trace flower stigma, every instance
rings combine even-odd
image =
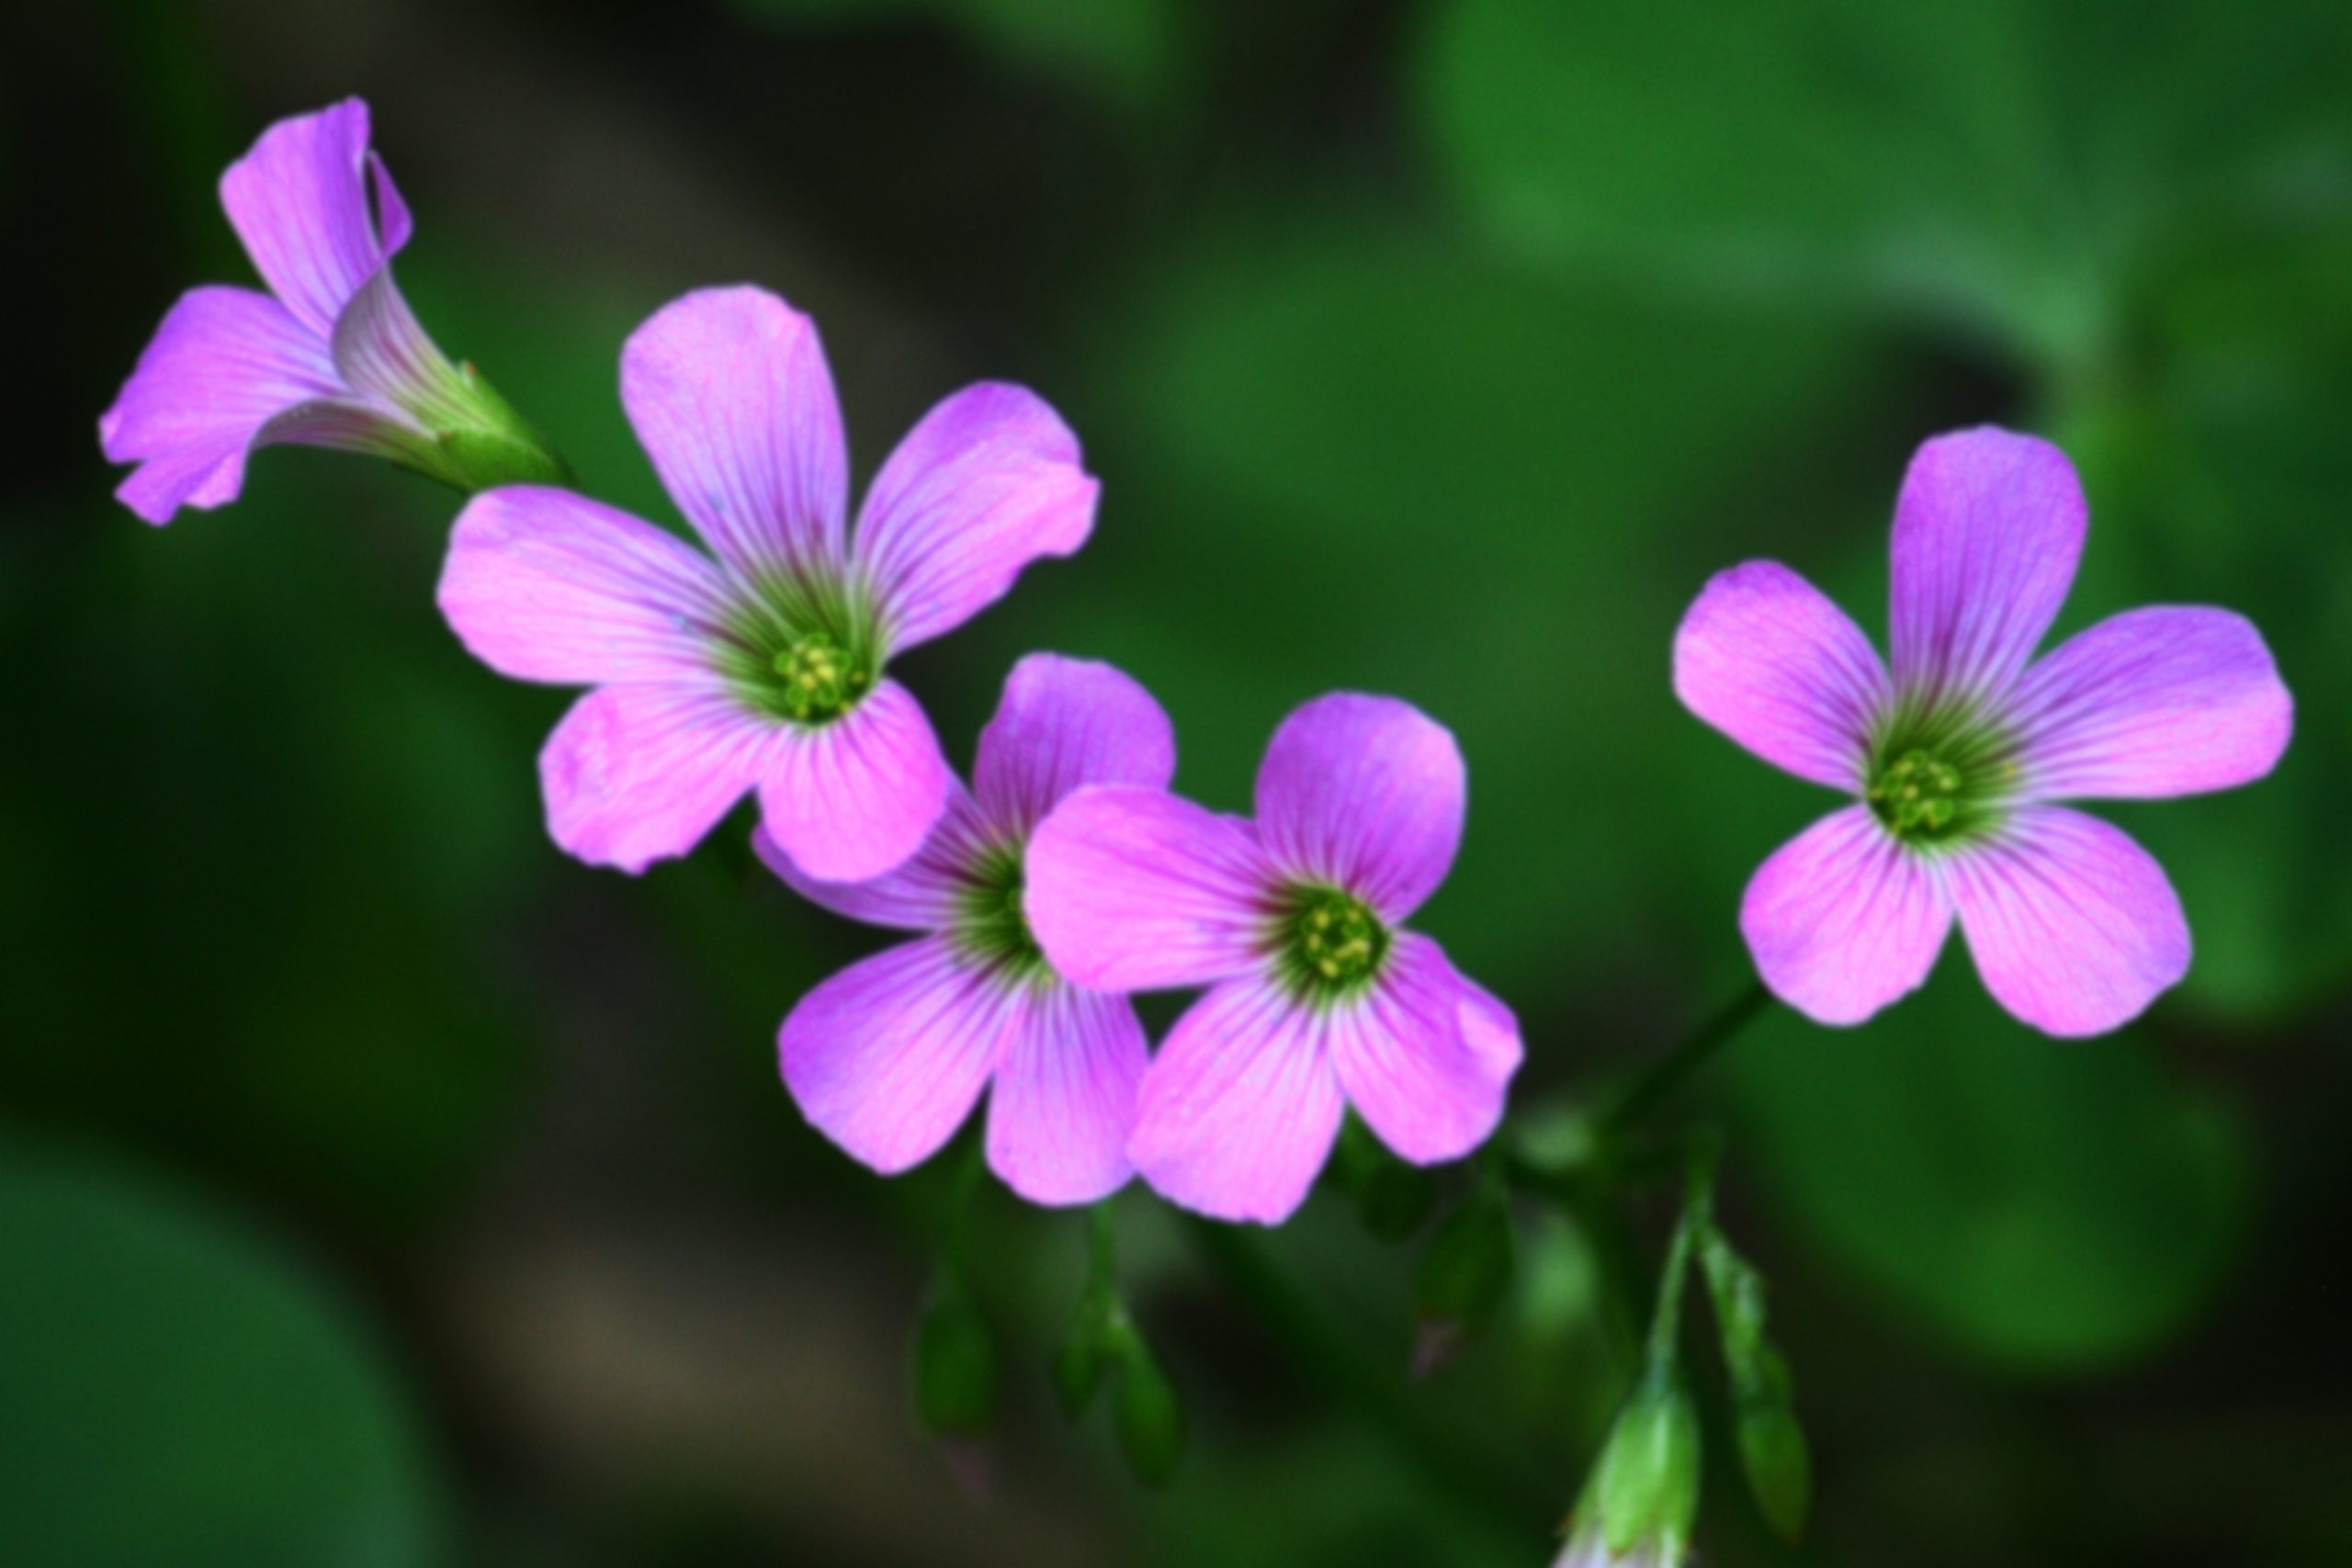
[[[1980,836],[1999,820],[2021,776],[2014,745],[2003,730],[1970,712],[1911,710],[1886,728],[1873,751],[1862,796],[1875,816],[1900,841],[1922,847],[1947,844]]]
[[[824,631],[811,631],[797,637],[773,659],[773,668],[781,683],[776,695],[786,713],[797,721],[818,725],[840,717],[854,706],[871,678],[853,655]]]
[[[1296,989],[1310,996],[1331,999],[1361,989],[1375,976],[1393,942],[1389,930],[1363,901],[1340,889],[1304,886],[1296,889],[1276,924],[1281,966]]]

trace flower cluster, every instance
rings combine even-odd
[[[1010,1187],[1041,1204],[1092,1201],[1137,1174],[1175,1202],[1225,1219],[1278,1223],[1305,1199],[1350,1110],[1396,1155],[1420,1165],[1463,1157],[1493,1134],[1523,1049],[1512,1012],[1405,923],[1444,881],[1463,836],[1467,770],[1450,732],[1398,699],[1337,693],[1293,712],[1268,744],[1248,820],[1173,795],[1173,727],[1143,686],[1106,665],[1039,653],[1013,670],[967,788],[889,660],[985,610],[1035,560],[1074,554],[1091,534],[1100,488],[1065,422],[1030,390],[982,383],[941,401],[884,460],[852,522],[843,424],[815,325],[776,296],[748,286],[695,291],[656,311],[622,351],[620,399],[667,491],[704,547],[563,487],[564,468],[475,374],[437,351],[390,281],[412,226],[353,101],[273,127],[222,180],[223,205],[271,292],[199,288],[173,308],[99,430],[108,457],[138,465],[119,494],[150,522],[233,499],[254,446],[296,440],[385,455],[473,493],[454,526],[437,603],[464,646],[502,675],[586,689],[547,741],[539,764],[550,836],[576,857],[633,872],[691,850],[747,795],[758,798],[757,852],[790,887],[842,916],[917,934],[817,987],[781,1027],[782,1077],[813,1125],[876,1170],[899,1171],[938,1150],[988,1092],[987,1156]],[[1839,610],[1785,567],[1753,562],[1711,581],[1675,639],[1674,688],[1693,712],[1769,761],[1853,798],[1764,863],[1739,922],[1767,984],[1816,1021],[1855,1023],[1921,983],[1956,919],[1993,993],[2021,1020],[2057,1035],[2114,1029],[2183,975],[2189,953],[2182,909],[2159,867],[2121,832],[2056,801],[2214,790],[2260,776],[2288,743],[2291,704],[2257,633],[2222,610],[2153,608],[2101,623],[2034,662],[2081,553],[2086,513],[2073,468],[2043,442],[1987,429],[1929,441],[1906,479],[1894,525],[1892,666]],[[1128,994],[1194,987],[1203,992],[1153,1051]]]

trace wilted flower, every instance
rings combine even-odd
[[[922,846],[946,801],[950,775],[930,723],[910,692],[882,672],[889,656],[949,631],[1002,595],[1030,560],[1076,551],[1091,529],[1098,483],[1081,468],[1078,441],[1045,402],[1017,386],[976,384],[933,407],[880,468],[850,536],[846,452],[833,387],[814,325],[772,293],[740,287],[695,292],[665,307],[632,334],[623,353],[621,398],[665,485],[717,559],[650,524],[565,490],[518,485],[477,497],[458,517],[439,592],[441,608],[469,650],[515,679],[596,686],[572,707],[542,750],[541,771],[551,835],[580,859],[634,870],[689,850],[747,791],[757,790],[768,836],[810,877],[855,882],[891,871]]]
[[[1784,1000],[1821,1023],[1855,1024],[1925,981],[1956,914],[1988,989],[2018,1019],[2056,1035],[2095,1034],[2126,1023],[2187,972],[2191,942],[2178,899],[2157,863],[2118,828],[2052,803],[2066,798],[2170,796],[2230,787],[2264,776],[2281,756],[2292,728],[2291,702],[2259,633],[2241,616],[2215,608],[2154,606],[2117,615],[2032,660],[2074,579],[2087,524],[2079,480],[2062,452],[2041,441],[1986,427],[1928,441],[1907,472],[1894,525],[1891,671],[1851,620],[1796,573],[1773,562],[1751,562],[1716,576],[1686,615],[1675,645],[1675,690],[1695,714],[1775,766],[1856,797],[1770,857],[1747,888],[1741,926],[1765,982]]]
[[[937,1151],[989,1089],[988,1162],[1010,1188],[1040,1204],[1088,1203],[1117,1189],[1130,1175],[1125,1148],[1148,1049],[1139,1021],[1125,998],[1081,991],[1059,979],[1039,952],[1023,916],[1023,860],[1032,831],[1057,802],[1080,784],[1117,783],[1163,788],[1175,768],[1173,731],[1159,705],[1135,681],[1108,665],[1034,654],[1014,668],[997,714],[980,738],[971,794],[952,784],[946,811],[922,849],[897,872],[854,886],[811,881],[762,833],[759,852],[783,879],[816,902],[854,919],[927,933],[843,970],[811,991],[785,1021],[778,1041],[783,1077],[807,1118],[854,1156],[885,1174],[904,1170]]]
[[[100,419],[101,446],[109,461],[140,465],[117,491],[123,503],[149,523],[167,523],[181,505],[212,509],[237,497],[250,450],[277,442],[336,447],[382,457],[469,490],[513,480],[558,479],[562,468],[532,432],[470,368],[452,365],[432,343],[394,285],[389,263],[411,237],[411,218],[381,161],[370,151],[368,107],[357,99],[273,125],[220,179],[221,204],[270,293],[221,285],[188,291],[167,314],[115,403]]]
[[[1029,852],[1029,921],[1048,961],[1076,985],[1114,991],[1211,985],[1172,1029],[1145,1077],[1130,1156],[1153,1187],[1178,1203],[1221,1218],[1278,1222],[1297,1207],[1327,1157],[1349,1102],[1396,1153],[1419,1164],[1459,1157],[1493,1130],[1521,1052],[1516,1021],[1499,1001],[1457,973],[1437,942],[1398,927],[1444,880],[1462,835],[1466,775],[1452,735],[1408,705],[1390,698],[1335,694],[1303,706],[1278,728],[1258,773],[1255,824],[1220,816],[1156,789],[1112,786],[1077,791],[1040,828]]]

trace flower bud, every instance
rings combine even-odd
[[[1701,1440],[1697,1411],[1678,1373],[1656,1368],[1639,1383],[1616,1420],[1570,1523],[1568,1546],[1559,1561],[1561,1568],[1622,1563],[1665,1568],[1682,1562],[1694,1524],[1700,1484]]]
[[[1784,1540],[1794,1542],[1802,1534],[1810,1504],[1811,1472],[1808,1447],[1793,1408],[1792,1382],[1785,1361],[1766,1337],[1766,1292],[1761,1273],[1735,1251],[1720,1232],[1709,1229],[1699,1253],[1713,1301],[1722,1352],[1732,1386],[1737,1443],[1749,1489],[1767,1522]]]

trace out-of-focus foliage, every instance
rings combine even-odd
[[[775,1025],[817,978],[883,940],[799,907],[749,861],[735,820],[695,861],[631,879],[569,864],[543,839],[532,759],[567,697],[494,680],[461,652],[430,607],[452,496],[346,457],[266,451],[236,506],[151,531],[112,504],[89,424],[178,289],[248,275],[211,203],[217,170],[273,118],[360,91],[418,223],[400,276],[443,346],[476,361],[605,499],[678,527],[616,399],[621,339],[684,288],[752,278],[818,315],[864,476],[933,400],[983,375],[1029,382],[1069,417],[1105,487],[1097,535],[956,636],[900,661],[959,761],[1013,659],[1041,647],[1121,662],[1177,719],[1185,789],[1234,809],[1281,715],[1334,686],[1399,692],[1455,728],[1472,765],[1470,828],[1456,874],[1417,921],[1519,1010],[1529,1040],[1519,1112],[1566,1128],[1747,978],[1734,917],[1754,865],[1832,803],[1705,731],[1668,692],[1672,627],[1709,572],[1761,555],[1802,569],[1882,632],[1886,525],[1905,458],[1925,434],[1990,419],[2052,434],[2083,467],[2095,525],[2063,632],[2145,601],[2225,603],[2261,625],[2300,703],[2297,741],[2275,779],[2216,798],[2106,808],[2169,867],[2198,942],[2189,980],[2122,1035],[2085,1044],[2032,1036],[1984,999],[1957,942],[1926,992],[1850,1033],[1771,1018],[1687,1102],[1728,1111],[1722,1223],[1765,1274],[1819,1472],[1808,1548],[1783,1552],[1714,1450],[1701,1535],[1711,1563],[2301,1568],[2352,1559],[2352,1367],[2339,1348],[2352,920],[2352,99],[2351,12],[2321,0],[1920,6],[1826,0],[1051,5],[1042,0],[806,0],[334,7],[220,0],[198,6],[18,7],[0,21],[0,196],[41,397],[0,429],[0,647],[11,703],[0,777],[0,1104],[12,1126],[133,1152],[138,1166],[11,1155],[1,1289],[0,1375],[88,1409],[0,1396],[0,1472],[65,1429],[91,1442],[41,1520],[128,1532],[205,1499],[250,1510],[253,1564],[370,1519],[378,1562],[1341,1564],[1536,1564],[1625,1385],[1672,1196],[1512,1213],[1515,1269],[1487,1335],[1414,1386],[1414,1261],[1474,1187],[1464,1170],[1399,1186],[1354,1159],[1286,1230],[1222,1254],[1138,1192],[1118,1202],[1118,1297],[1182,1402],[1183,1455],[1162,1495],[1130,1483],[1114,1412],[1062,1422],[1047,1374],[1086,1282],[1084,1221],[978,1194],[961,1255],[996,1350],[994,1507],[970,1510],[910,1417],[906,1366],[951,1172],[875,1179],[799,1122],[774,1074]],[[0,1560],[82,1564],[85,1536],[28,1547],[7,1507]],[[397,1355],[355,1348],[346,1316],[382,1325]],[[187,1545],[125,1533],[125,1562]]]
[[[133,1568],[416,1568],[439,1560],[447,1543],[438,1487],[424,1456],[413,1407],[370,1335],[299,1265],[242,1224],[141,1172],[11,1137],[0,1150],[0,1399],[8,1438],[0,1483],[12,1561]]]

